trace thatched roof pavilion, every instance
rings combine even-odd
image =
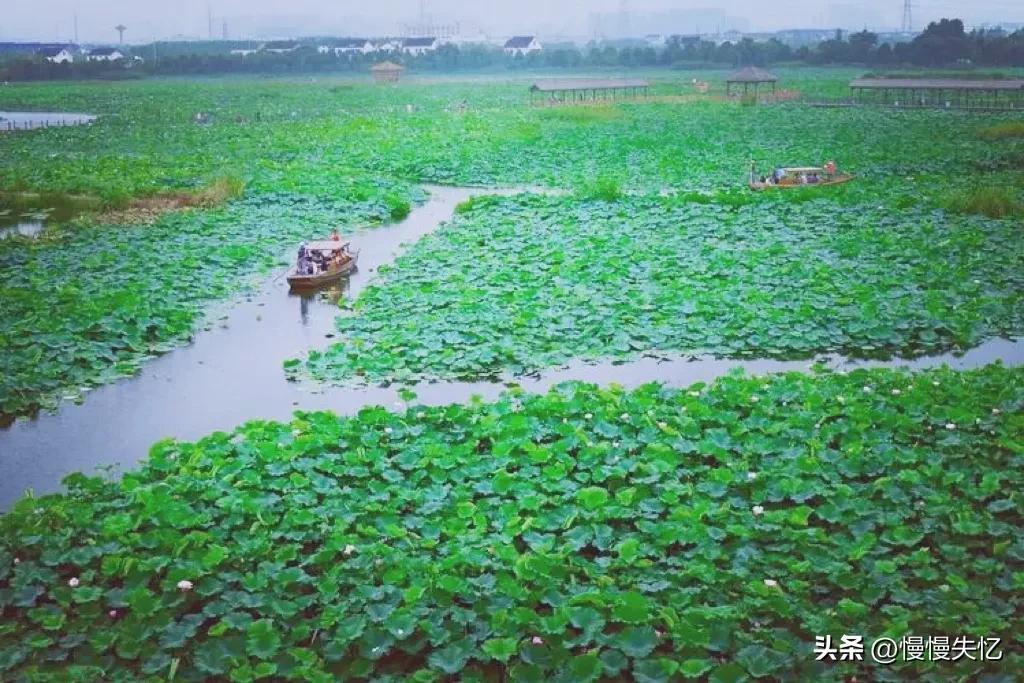
[[[726,79],[726,94],[730,96],[733,84],[743,84],[743,93],[747,94],[752,85],[755,97],[761,84],[771,84],[772,92],[775,92],[776,83],[778,79],[775,75],[762,68],[751,66],[747,66],[737,71]]]
[[[376,83],[391,83],[398,82],[404,70],[404,66],[388,61],[373,65],[370,69],[372,75]]]

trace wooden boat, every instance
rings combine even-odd
[[[299,273],[297,265],[290,270],[287,276],[287,280],[291,290],[312,290],[336,281],[349,274],[356,268],[359,252],[351,250],[350,243],[336,240],[317,240],[307,244],[306,249],[310,256],[311,261],[322,261],[327,266],[312,273]]]
[[[853,179],[855,175],[844,173],[835,173],[829,177],[824,168],[820,167],[791,167],[781,169],[786,173],[778,183],[766,183],[757,181],[751,178],[748,184],[751,190],[760,191],[774,189],[785,189],[817,187],[843,184]],[[802,183],[798,181],[798,175],[803,174],[812,174],[818,174],[820,181],[813,183]]]

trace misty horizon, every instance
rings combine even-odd
[[[380,0],[369,13],[361,3],[320,0],[185,0],[172,5],[92,0],[43,0],[33,3],[17,0],[6,10],[0,28],[0,41],[76,41],[84,43],[117,43],[116,24],[126,25],[125,43],[143,43],[155,40],[258,39],[312,36],[407,35],[422,25],[457,25],[462,37],[500,37],[526,33],[540,37],[607,38],[636,37],[651,33],[711,34],[731,30],[753,32],[792,29],[899,30],[902,19],[901,0],[874,0],[823,4],[802,0],[781,0],[769,6],[749,0],[732,0],[713,7],[704,0],[683,5],[662,0],[571,0],[556,6],[536,0],[495,2],[486,7],[457,0]],[[967,26],[1024,22],[1022,3],[1005,0],[983,0],[969,5],[947,1],[913,4],[913,29],[920,30],[929,22],[945,17],[962,19]]]

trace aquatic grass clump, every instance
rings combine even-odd
[[[879,636],[978,634],[1002,640],[1000,660],[897,661],[885,666],[886,680],[1002,680],[1000,674],[1024,670],[1024,656],[1014,644],[1024,629],[1022,579],[1024,508],[1024,419],[1024,370],[992,366],[973,372],[858,370],[846,374],[733,376],[679,390],[650,384],[631,391],[567,383],[542,396],[509,392],[494,402],[387,410],[369,406],[350,418],[307,412],[286,423],[258,421],[190,443],[160,441],[140,468],[117,482],[71,475],[67,494],[24,499],[0,520],[0,678],[6,681],[400,680],[421,681],[838,681],[871,678],[879,664],[865,661],[816,661],[815,637],[863,633],[866,648]]]
[[[1021,200],[1021,191],[1008,187],[999,187],[987,186],[961,190],[949,193],[940,201],[943,208],[954,213],[983,215],[992,218],[999,218],[1024,216],[1024,204]]]
[[[1013,121],[995,124],[982,129],[977,135],[982,139],[988,141],[993,141],[1017,138],[1024,138],[1024,121]]]
[[[406,198],[394,193],[385,193],[382,198],[391,220],[396,221],[404,219],[411,212],[411,204]]]
[[[601,104],[588,104],[586,105],[576,105],[554,106],[540,110],[537,115],[542,119],[576,124],[599,123],[613,121],[623,118],[624,113],[620,106]]]
[[[607,175],[602,175],[592,180],[584,182],[578,185],[574,194],[577,199],[584,200],[593,200],[609,202],[615,202],[622,198],[624,195],[619,179],[613,176]]]

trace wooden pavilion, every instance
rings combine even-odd
[[[568,79],[547,79],[535,81],[530,88],[531,103],[535,103],[535,96],[540,95],[540,104],[555,104],[617,99],[631,97],[648,96],[650,85],[646,79],[626,78],[610,78],[606,79],[584,78],[570,78]]]
[[[773,95],[776,90],[777,76],[759,67],[748,66],[737,71],[726,79],[726,96],[732,95],[732,89],[734,85],[739,86],[741,83],[743,87],[743,95],[747,95],[752,86],[754,96],[757,97],[761,85],[766,84],[770,84]]]
[[[930,107],[964,109],[1006,110],[1024,109],[1024,79],[964,79],[942,78],[859,78],[849,83],[855,102],[861,104],[876,104],[895,107]]]
[[[401,76],[404,71],[404,67],[390,61],[387,61],[373,65],[370,70],[375,82],[379,84],[388,83],[394,83],[399,81]]]

